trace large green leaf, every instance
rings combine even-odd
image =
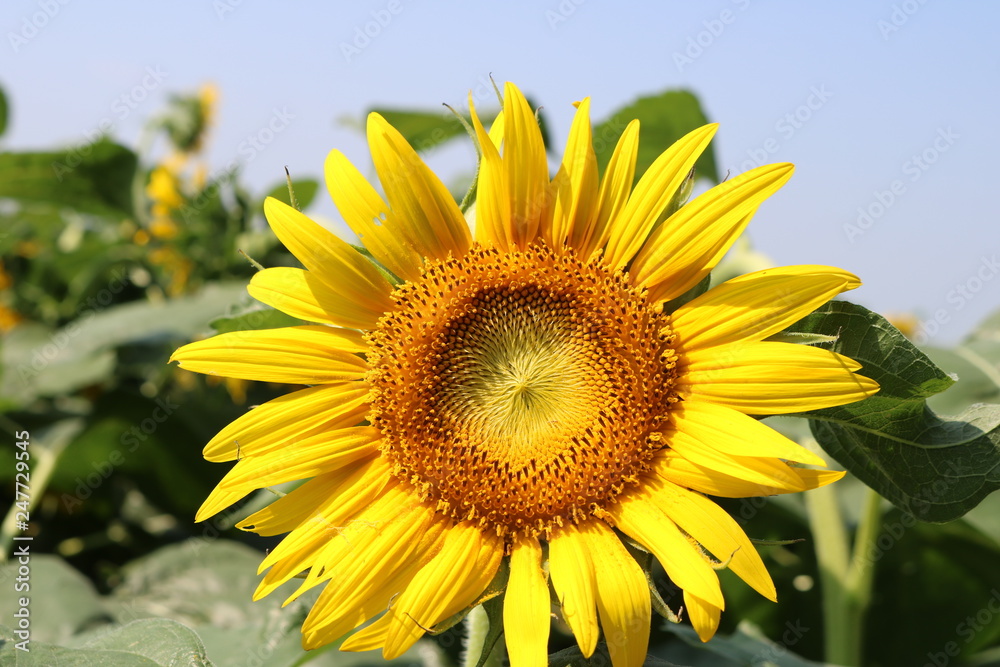
[[[442,107],[440,111],[426,111],[402,109],[374,108],[368,112],[381,114],[387,122],[400,132],[413,148],[419,152],[424,152],[458,137],[467,136],[465,128],[460,120],[448,108]],[[483,123],[489,126],[489,120],[495,117],[497,112],[493,110],[478,109],[477,112]],[[364,125],[356,122],[352,119],[341,119],[342,123],[364,132]],[[466,113],[461,116],[471,125],[471,116]],[[542,123],[543,137],[545,132],[544,123]]]
[[[950,349],[930,348],[925,350],[929,357],[945,371],[957,378],[956,385],[949,391],[934,397],[930,402],[934,409],[947,414],[955,413],[974,403],[1000,403],[1000,311],[987,318],[960,344]]]
[[[13,621],[12,613],[21,607],[18,603],[19,598],[26,597],[30,600],[29,609],[31,625],[31,638],[42,642],[61,643],[93,624],[106,620],[101,600],[90,581],[60,558],[51,555],[32,553],[32,542],[14,542],[14,559],[0,567],[0,581],[6,582],[0,589],[0,609],[4,610],[4,624]],[[18,548],[28,548],[30,575],[21,579],[19,584],[28,586],[19,590],[15,585],[19,565]]]
[[[209,322],[231,311],[233,305],[246,300],[244,282],[213,283],[197,294],[173,299],[164,303],[136,302],[103,308],[102,299],[111,300],[122,284],[120,278],[80,307],[80,318],[54,333],[42,327],[16,328],[4,342],[2,352],[3,374],[0,378],[0,405],[23,404],[35,397],[67,393],[108,377],[114,368],[114,348],[126,344],[149,344],[189,340],[208,329]]]
[[[177,665],[211,667],[213,663],[208,660],[205,649],[197,635],[190,629],[174,621],[163,619],[146,619],[102,632],[78,648],[69,648],[31,641],[27,652],[15,648],[16,638],[10,639],[11,630],[0,626],[0,664],[22,667],[51,667],[57,665],[65,667],[173,667]]]
[[[211,321],[210,325],[218,334],[245,331],[259,330],[303,325],[308,323],[293,317],[275,309],[264,306],[255,302],[245,309],[226,317],[219,318]]]
[[[419,152],[424,152],[453,138],[465,135],[465,130],[461,122],[447,109],[442,107],[440,111],[423,111],[377,108],[370,110],[380,114],[405,137],[408,142]]]
[[[763,635],[758,627],[746,621],[739,624],[735,632],[727,636],[717,636],[707,643],[702,643],[692,628],[682,625],[668,624],[664,627],[688,644],[689,650],[685,652],[674,648],[665,652],[667,657],[690,667],[712,667],[752,665],[767,665],[777,667],[819,667],[825,663],[812,662],[801,657],[793,651],[804,636],[811,632],[815,626],[809,626],[797,621],[787,623],[782,632],[780,643],[773,642]]]
[[[948,388],[954,381],[882,317],[850,302],[831,302],[788,330],[837,336],[837,342],[825,345],[863,364],[861,373],[879,382],[881,388],[875,396],[852,404],[798,414],[811,420],[812,432],[823,448],[858,477],[903,510],[926,522],[946,522],[962,516],[1000,485],[1000,405],[974,405],[955,418],[941,418],[927,406],[926,399]]]
[[[636,119],[640,121],[640,139],[636,167],[636,180],[640,177],[663,151],[689,132],[709,122],[696,96],[687,90],[675,90],[641,98],[631,104],[616,111],[608,118],[593,128],[595,152],[602,170],[609,160],[621,135],[631,120]],[[703,178],[718,184],[719,178],[713,149],[710,145],[695,164],[696,178]]]
[[[98,141],[63,151],[28,153],[0,153],[0,196],[22,201],[69,207],[85,213],[105,214],[116,217],[133,215],[132,194],[132,183],[137,165],[137,156],[129,149],[103,138]]]

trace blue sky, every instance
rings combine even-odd
[[[0,82],[12,101],[12,124],[2,143],[9,150],[80,144],[104,123],[121,142],[134,145],[143,122],[162,107],[168,93],[190,91],[209,80],[220,86],[221,104],[208,156],[216,169],[240,157],[246,181],[260,192],[281,179],[286,164],[296,176],[320,176],[325,153],[337,146],[363,168],[370,164],[362,137],[335,121],[342,116],[358,118],[372,105],[436,108],[443,102],[458,105],[490,76],[515,82],[548,111],[560,150],[572,116],[570,102],[591,95],[593,117],[598,120],[638,96],[684,86],[698,94],[710,118],[722,124],[714,143],[720,168],[736,174],[762,162],[792,161],[798,168],[792,181],[762,207],[748,232],[756,247],[780,264],[829,264],[855,271],[866,284],[849,298],[879,311],[916,311],[930,344],[951,344],[1000,304],[1000,221],[986,184],[994,175],[1000,140],[1000,44],[994,27],[1000,23],[1000,3],[923,1],[807,3],[725,0],[651,3],[569,0],[474,3],[389,0],[349,3],[266,3],[249,0],[219,0],[196,3],[90,3],[54,0],[8,0],[0,12]],[[449,178],[470,165],[471,148],[456,146],[433,153],[428,160]],[[262,150],[247,150],[246,141],[279,115],[288,122]],[[325,197],[309,212],[336,221],[337,212]]]

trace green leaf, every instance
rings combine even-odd
[[[488,662],[490,657],[496,649],[497,644],[504,632],[503,619],[503,602],[506,596],[497,596],[483,602],[482,609],[488,619],[488,628],[482,644],[481,652],[476,667],[483,667]]]
[[[814,628],[798,623],[789,623],[780,644],[768,640],[754,624],[745,621],[740,623],[735,632],[728,636],[717,636],[707,643],[702,643],[692,628],[668,623],[666,629],[678,636],[694,650],[684,653],[668,652],[668,657],[675,659],[683,659],[685,665],[692,667],[721,667],[725,665],[772,665],[776,667],[819,667],[823,664],[807,660],[789,650]]]
[[[948,392],[933,398],[931,402],[933,408],[950,415],[973,403],[1000,403],[1000,311],[986,318],[960,345],[950,349],[930,348],[925,350],[929,357],[946,371],[957,378],[956,386]]]
[[[293,579],[263,600],[252,602],[251,596],[258,583],[257,570],[263,556],[261,552],[235,542],[218,538],[217,521],[211,520],[203,524],[205,537],[162,548],[125,566],[123,571],[124,581],[113,591],[107,607],[115,619],[122,623],[145,617],[168,617],[196,630],[205,646],[207,653],[218,667],[239,667],[249,664],[288,666],[304,663],[304,656],[316,656],[318,652],[305,653],[301,646],[300,626],[319,591],[311,591],[282,609],[281,602],[298,587],[300,581]],[[342,664],[337,653],[331,652],[332,660],[319,659],[318,664]]]
[[[636,180],[640,177],[663,151],[689,132],[709,122],[696,96],[687,90],[671,90],[656,95],[640,98],[631,104],[616,111],[606,120],[595,126],[593,130],[595,151],[602,170],[608,162],[621,135],[630,121],[637,118],[640,122],[640,140],[636,165]],[[704,178],[717,184],[719,180],[713,148],[711,144],[696,162],[696,178]]]
[[[40,324],[28,323],[19,326],[9,332],[3,340],[0,355],[2,366],[0,377],[0,410],[14,409],[27,404],[39,396],[53,396],[67,393],[77,388],[99,383],[111,377],[115,368],[115,354],[110,351],[76,354],[75,350],[69,349],[68,339],[56,336],[60,333]]]
[[[949,387],[954,381],[883,318],[861,306],[835,300],[791,327],[788,331],[837,335],[837,343],[823,345],[862,363],[861,374],[880,382],[880,392],[864,401],[795,415],[810,419],[813,434],[826,451],[868,485],[902,509],[927,522],[946,522],[962,516],[1000,485],[1000,405],[973,405],[955,419],[940,418],[927,405],[925,400]]]
[[[46,554],[30,554],[30,576],[22,582],[30,586],[28,590],[17,591],[15,585],[19,565],[16,555],[16,549],[25,545],[31,550],[31,543],[18,542],[14,544],[15,558],[0,567],[0,581],[6,582],[0,589],[0,609],[4,610],[4,623],[9,623],[15,610],[19,609],[18,598],[27,596],[30,600],[29,608],[31,628],[32,653],[35,639],[41,642],[62,643],[90,625],[107,620],[100,598],[90,581],[60,558]]]
[[[319,189],[319,183],[314,179],[300,179],[291,181],[300,210],[307,208],[314,199]],[[284,203],[291,205],[287,182],[283,181],[275,186],[265,195],[265,200],[268,196],[279,200]],[[263,211],[263,204],[262,200],[256,211]]]
[[[267,599],[274,604],[251,603],[251,595],[258,582],[256,572],[262,558],[261,552],[233,541],[217,539],[211,534],[208,539],[195,539],[161,548],[149,555],[128,563],[123,570],[124,581],[113,591],[109,608],[119,622],[151,616],[166,616],[192,627],[212,623],[225,616],[228,626],[244,628],[266,624],[274,608],[280,606],[280,592]]]
[[[109,301],[122,286],[121,278],[81,305],[78,319],[55,332],[39,327],[19,331],[19,326],[4,341],[2,352],[3,374],[0,378],[0,404],[22,404],[37,396],[65,394],[108,377],[114,368],[114,349],[122,345],[185,342],[208,329],[208,323],[247,298],[245,283],[240,281],[213,283],[197,294],[173,299],[164,303],[135,302],[104,308],[102,302],[106,291]]]
[[[11,632],[9,628],[0,628],[0,662],[21,667],[49,667],[56,665],[67,667],[173,667],[180,665],[195,667],[213,667],[199,638],[192,630],[174,621],[163,619],[147,619],[102,632],[78,648],[68,648],[30,641],[28,652],[17,650],[9,636]]]
[[[612,664],[610,655],[606,643],[602,640],[597,645],[591,657],[584,657],[579,647],[575,645],[552,654],[548,655],[548,664],[554,667],[605,667]],[[648,653],[642,667],[682,667],[676,663],[668,661]]]
[[[947,391],[932,397],[929,402],[932,408],[945,414],[955,414],[976,403],[1000,403],[1000,372],[997,365],[998,359],[989,357],[996,354],[995,344],[975,340],[965,342],[951,349],[929,348],[924,350],[928,357],[956,380],[955,385]]]
[[[225,317],[212,320],[210,325],[218,334],[243,331],[278,328],[283,327],[305,325],[305,322],[272,308],[252,306],[250,311],[231,317]]]
[[[370,110],[383,116],[387,122],[399,131],[415,150],[423,152],[457,137],[466,135],[466,131],[460,121],[447,108],[442,107],[440,111],[420,111],[396,109],[377,108]],[[471,117],[466,119],[471,123]]]
[[[133,215],[132,182],[137,165],[137,156],[129,149],[103,138],[95,142],[70,149],[56,152],[24,153],[0,153],[0,196],[24,202],[34,202],[58,206],[66,206],[82,212],[107,215],[117,217]]]

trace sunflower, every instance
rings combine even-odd
[[[263,207],[272,230],[305,267],[262,269],[248,286],[253,298],[315,325],[223,334],[182,347],[173,356],[185,370],[306,387],[261,405],[226,427],[204,448],[208,461],[238,461],[200,508],[198,521],[213,515],[257,489],[301,478],[309,480],[238,525],[261,535],[288,534],[264,560],[256,600],[298,575],[302,583],[290,599],[323,585],[302,629],[305,649],[326,644],[380,615],[342,644],[345,651],[381,648],[386,658],[397,657],[427,632],[503,586],[503,622],[509,657],[515,667],[545,664],[553,604],[589,657],[602,630],[615,667],[638,666],[645,658],[655,595],[635,554],[651,553],[682,592],[684,613],[704,642],[716,632],[724,602],[716,570],[726,566],[762,595],[774,601],[776,590],[754,546],[737,523],[710,498],[759,496],[802,491],[832,482],[844,474],[801,466],[824,461],[753,418],[852,403],[878,391],[853,360],[824,349],[767,339],[859,281],[849,272],[819,265],[767,269],[730,280],[673,309],[663,307],[701,283],[743,230],[759,205],[790,178],[791,164],[765,165],[722,183],[663,217],[717,127],[697,128],[665,151],[633,187],[639,122],[629,123],[599,179],[589,120],[589,98],[578,104],[562,163],[551,179],[536,117],[516,85],[506,84],[501,114],[487,132],[469,103],[481,155],[473,230],[449,192],[399,133],[376,113],[368,116],[368,139],[384,198],[338,150],[326,159],[326,176],[335,204],[365,247],[365,255],[287,205],[270,198]]]

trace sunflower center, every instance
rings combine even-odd
[[[644,293],[628,284],[627,277],[539,245],[508,253],[477,247],[462,258],[428,264],[421,279],[402,286],[393,294],[398,308],[384,317],[371,335],[372,422],[383,432],[383,454],[392,461],[396,475],[413,483],[424,498],[455,519],[475,519],[502,532],[538,533],[600,511],[643,471],[661,443],[657,432],[676,398],[672,391],[675,356],[666,319],[649,308]]]

